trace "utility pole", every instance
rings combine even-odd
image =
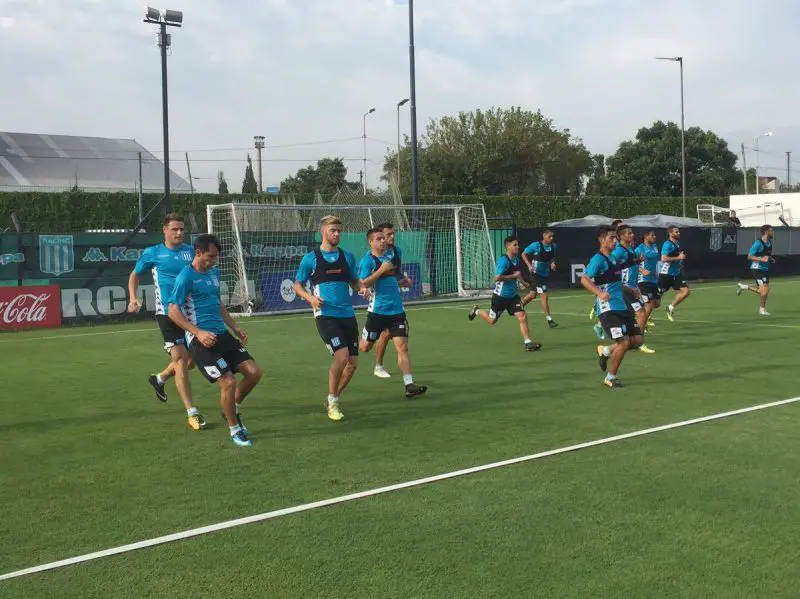
[[[186,152],[185,155],[186,162],[189,181],[190,187],[190,191],[193,195],[194,193],[193,181],[192,177],[190,167],[188,152]]]
[[[790,191],[790,185],[791,187],[790,178],[790,163],[791,151],[786,151],[787,161],[787,178],[786,182],[787,192]]]
[[[254,136],[255,147],[258,152],[258,176],[259,194],[264,193],[263,179],[262,174],[262,151],[264,148],[264,136],[256,135],[258,136]]]
[[[142,153],[138,152],[139,188],[139,222],[143,221],[143,183],[142,160]]]
[[[745,195],[748,195],[747,169],[746,154],[744,143],[741,144],[741,149],[743,165],[743,177],[744,191]]]

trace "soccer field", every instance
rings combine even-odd
[[[537,301],[528,306],[532,333],[543,351],[525,353],[515,320],[505,314],[495,327],[467,319],[468,303],[409,308],[410,348],[416,382],[430,386],[426,396],[406,401],[392,348],[387,353],[390,381],[372,376],[372,354],[366,356],[342,400],[343,423],[329,422],[324,409],[329,356],[309,315],[244,320],[252,353],[266,375],[242,409],[243,419],[253,434],[253,448],[235,448],[218,413],[218,391],[193,372],[196,403],[210,423],[207,431],[189,431],[173,382],[167,404],[157,401],[145,378],[166,363],[154,322],[0,335],[4,372],[0,445],[0,574],[217,523],[659,426],[800,396],[796,373],[800,327],[800,279],[774,280],[768,318],[758,317],[755,295],[736,296],[734,284],[697,284],[670,324],[661,311],[647,340],[655,355],[628,354],[621,369],[622,391],[602,387],[588,312],[593,298],[584,292],[554,292],[550,301],[559,328],[547,330]],[[654,597],[797,597],[797,524],[800,519],[800,452],[796,452],[800,405],[788,404],[676,428],[345,502],[0,582],[0,597]]]

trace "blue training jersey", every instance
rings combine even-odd
[[[540,277],[545,277],[549,276],[551,264],[555,258],[557,247],[556,243],[548,244],[544,244],[539,241],[535,241],[525,248],[524,253],[532,257],[533,272]]]
[[[636,249],[636,255],[645,257],[641,265],[638,279],[640,283],[644,282],[651,283],[657,283],[658,275],[658,264],[661,256],[657,243],[650,246],[642,242]],[[647,270],[650,274],[646,275],[642,274],[642,270]]]
[[[156,303],[156,315],[167,315],[169,302],[173,292],[173,288],[177,277],[187,265],[191,264],[195,254],[192,246],[183,244],[174,250],[168,247],[163,243],[144,249],[133,270],[140,277],[145,271],[150,270],[152,274],[154,285],[154,292]]]
[[[402,252],[398,246],[394,245],[395,246],[388,247],[385,252],[384,255],[385,258],[394,262],[396,268],[400,268],[402,261]]]
[[[660,267],[659,274],[674,276],[679,276],[681,273],[683,264],[683,260],[674,260],[676,261],[662,262]],[[676,257],[681,252],[680,243],[667,240],[662,246],[661,251],[661,255],[671,257]]]
[[[635,250],[631,248],[626,248],[618,242],[612,253],[612,255],[617,263],[630,265],[621,271],[621,280],[623,285],[633,288],[638,288],[639,274],[639,265]]]
[[[583,275],[593,281],[600,289],[609,293],[610,297],[608,301],[602,301],[596,297],[595,310],[598,315],[610,311],[627,311],[628,308],[623,295],[622,284],[619,272],[617,268],[617,262],[613,256],[605,256],[598,252],[591,259]]]
[[[226,332],[227,328],[221,314],[221,301],[220,274],[218,269],[214,267],[205,272],[199,272],[190,265],[185,267],[176,279],[172,296],[168,303],[178,305],[183,313],[189,321],[200,329],[218,335]],[[187,339],[191,342],[192,336],[187,333]]]
[[[754,242],[747,255],[761,257],[772,255],[772,247],[773,245],[771,239],[765,244],[760,238]],[[753,261],[751,263],[751,269],[763,272],[769,272],[769,261],[765,262]]]
[[[312,293],[323,300],[322,309],[314,311],[314,317],[321,316],[339,318],[349,318],[355,316],[351,298],[351,292],[350,281],[358,281],[358,268],[355,258],[352,253],[338,249],[330,252],[318,250],[329,268],[337,263],[343,253],[345,264],[350,273],[328,271],[318,268],[316,251],[309,252],[302,259],[296,275],[296,280],[302,284],[311,281],[313,286]]]
[[[500,276],[512,274],[520,269],[521,261],[518,256],[511,259],[505,254],[497,260],[496,269],[496,275]],[[494,293],[504,298],[515,298],[518,294],[517,278],[507,281],[497,281],[495,287]]]
[[[382,315],[396,315],[404,313],[404,308],[396,272],[381,277],[375,282],[373,292],[368,307],[369,312]],[[390,261],[395,254],[387,252],[380,258],[373,256],[371,252],[367,252],[360,262],[358,274],[362,280],[373,274],[379,267],[381,263]]]

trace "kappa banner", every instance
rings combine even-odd
[[[0,330],[13,330],[31,328],[57,328],[61,326],[60,289],[57,285],[42,286],[0,287]]]

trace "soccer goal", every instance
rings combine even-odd
[[[715,226],[728,224],[729,209],[710,204],[697,204],[697,217],[702,223]]]
[[[412,287],[403,291],[406,304],[478,296],[489,292],[494,279],[494,254],[484,208],[482,204],[437,206],[371,205],[288,205],[241,203],[207,205],[208,231],[219,238],[223,246],[219,264],[222,281],[223,300],[231,312],[256,315],[310,310],[309,306],[296,295],[293,286],[300,260],[321,241],[317,223],[324,216],[332,214],[342,219],[344,231],[339,246],[353,253],[358,262],[368,250],[366,231],[385,222],[395,226],[395,244],[402,252],[403,272],[412,279]],[[352,299],[354,306],[366,305],[366,301],[354,293]]]

